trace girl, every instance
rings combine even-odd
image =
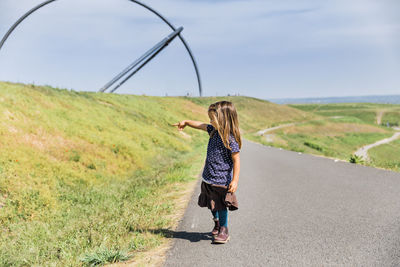
[[[229,239],[228,229],[227,225],[228,221],[228,213],[227,208],[232,211],[238,209],[238,204],[235,192],[237,190],[240,168],[240,158],[239,154],[241,147],[241,139],[236,109],[232,103],[228,101],[221,101],[210,105],[208,109],[208,114],[211,124],[208,124],[196,121],[186,120],[173,124],[173,126],[177,126],[180,131],[186,126],[207,131],[210,136],[207,149],[207,156],[202,175],[201,192],[198,199],[198,205],[201,207],[208,207],[212,212],[215,225],[211,233],[214,238],[214,243],[226,243]]]

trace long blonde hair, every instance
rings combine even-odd
[[[225,147],[231,150],[231,148],[229,145],[229,139],[231,133],[236,140],[240,149],[242,145],[241,138],[239,127],[239,123],[237,113],[235,108],[232,102],[226,101],[220,101],[210,105],[208,109],[208,114],[210,118],[214,121],[216,125],[216,129],[221,137]]]

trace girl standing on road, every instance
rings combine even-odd
[[[208,109],[208,114],[211,124],[189,120],[185,120],[172,125],[177,126],[180,131],[186,126],[207,131],[210,136],[207,149],[207,156],[202,175],[201,192],[198,198],[198,205],[201,207],[207,207],[211,210],[215,224],[211,233],[214,238],[214,243],[225,243],[229,240],[228,225],[228,209],[232,211],[238,209],[238,202],[235,194],[238,184],[240,168],[240,158],[239,153],[242,145],[240,136],[238,118],[236,110],[233,104],[228,101],[221,101],[210,105]]]

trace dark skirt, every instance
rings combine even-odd
[[[213,211],[221,210],[227,208],[232,211],[238,209],[238,202],[235,193],[228,192],[228,186],[208,184],[202,181],[201,186],[201,192],[198,198],[198,205],[201,207],[206,207]]]

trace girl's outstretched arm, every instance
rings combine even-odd
[[[196,129],[200,129],[206,131],[207,131],[207,124],[199,121],[188,120],[184,120],[182,121],[171,125],[174,126],[178,126],[178,130],[180,131],[184,129],[185,126],[189,126]]]

